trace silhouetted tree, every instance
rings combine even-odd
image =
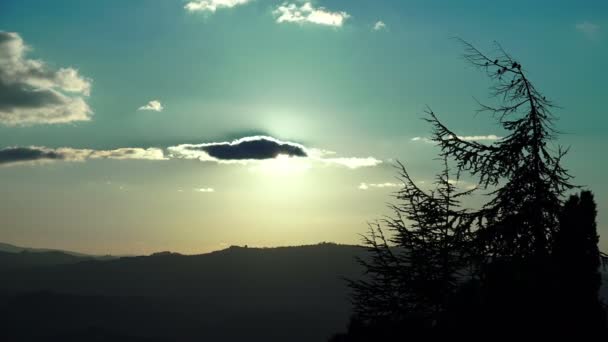
[[[400,171],[404,186],[397,196],[401,203],[392,207],[394,215],[370,226],[370,233],[364,240],[374,255],[369,262],[362,261],[369,275],[366,281],[353,282],[355,311],[348,334],[336,337],[334,341],[357,341],[380,340],[385,337],[414,337],[421,332],[427,337],[451,331],[450,336],[494,338],[490,333],[500,332],[501,337],[549,337],[565,332],[593,334],[601,331],[606,324],[598,294],[600,281],[598,270],[600,256],[595,221],[596,210],[591,193],[585,192],[563,204],[564,195],[575,186],[570,183],[571,177],[561,165],[561,160],[566,153],[561,147],[551,148],[556,132],[553,127],[552,103],[543,96],[530,81],[523,67],[497,44],[498,56],[491,58],[460,39],[465,48],[464,58],[474,66],[485,71],[494,82],[491,94],[498,102],[494,105],[481,105],[480,111],[492,114],[507,134],[490,145],[460,137],[441,122],[430,108],[427,119],[433,126],[433,140],[439,145],[441,157],[446,161],[446,171],[437,178],[438,189],[428,194],[416,186],[400,163]],[[478,187],[489,192],[487,202],[476,211],[462,210],[457,199],[468,192],[456,194],[448,176],[447,161],[455,162],[455,175],[467,174],[478,179]],[[581,313],[579,322],[566,322],[576,312]],[[389,228],[390,237],[384,235],[383,228]]]
[[[364,236],[364,243],[369,247],[372,256],[370,261],[360,260],[367,272],[367,279],[349,283],[354,290],[353,298],[355,314],[348,332],[360,340],[374,340],[405,334],[412,337],[431,329],[437,331],[443,319],[451,296],[466,276],[464,265],[466,259],[464,246],[469,236],[472,219],[459,205],[459,198],[469,194],[474,190],[457,191],[454,180],[449,178],[449,170],[446,162],[444,171],[436,178],[436,189],[428,192],[421,189],[411,178],[402,164],[398,164],[400,179],[405,185],[395,194],[399,203],[390,205],[393,215],[370,225],[369,235]],[[385,236],[384,229],[390,233],[390,237]]]
[[[599,292],[601,285],[601,275],[600,271],[601,255],[598,246],[599,239],[596,222],[597,212],[593,194],[589,191],[583,191],[578,195],[573,195],[565,202],[560,218],[560,226],[556,236],[553,254],[558,272],[559,280],[556,294],[560,299],[564,314],[560,323],[575,331],[592,330],[605,332],[606,326],[606,317],[602,303],[599,297]]]
[[[442,156],[455,160],[457,172],[466,172],[479,178],[479,186],[491,190],[491,198],[478,213],[476,240],[471,246],[478,256],[483,299],[487,302],[481,317],[490,319],[485,325],[492,330],[492,324],[512,324],[518,329],[542,329],[552,323],[551,308],[556,302],[549,294],[554,280],[550,259],[565,192],[573,187],[569,181],[571,177],[560,163],[565,153],[559,146],[554,152],[549,145],[556,133],[552,125],[553,117],[551,110],[554,106],[530,81],[523,67],[497,44],[498,56],[492,58],[486,55],[467,42],[461,41],[465,47],[465,59],[472,65],[485,71],[494,82],[491,95],[499,101],[496,105],[481,105],[480,111],[491,113],[507,133],[505,137],[490,145],[462,139],[440,122],[435,114],[429,110],[429,121],[434,127],[433,140],[440,146]]]

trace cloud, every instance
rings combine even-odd
[[[475,189],[479,186],[475,183],[457,179],[448,179],[448,183],[452,185],[460,190],[464,190],[466,191]],[[420,187],[425,189],[432,190],[436,188],[438,184],[437,180],[420,180],[416,182]]]
[[[362,182],[358,187],[359,190],[368,190],[371,188],[400,188],[404,186],[404,184],[402,183],[393,183],[389,182],[383,183],[368,183]]]
[[[220,142],[197,144],[184,144],[168,148],[172,157],[188,159],[198,159],[202,161],[234,162],[273,159],[280,155],[285,155],[291,157],[308,157],[304,147],[299,144],[281,141],[270,137],[262,136],[254,136],[239,139],[229,142]]]
[[[457,137],[461,140],[468,141],[493,141],[502,139],[503,138],[495,135],[479,135],[477,136],[459,136]]]
[[[129,160],[165,160],[164,153],[162,149],[156,148],[118,148],[120,149],[108,150],[94,150],[89,154],[88,158],[93,159],[106,159]]]
[[[378,165],[383,162],[373,157],[357,158],[359,157],[351,157],[349,158],[326,158],[316,159],[319,161],[328,164],[339,165],[347,167],[351,169],[355,169],[365,167],[373,167]]]
[[[461,180],[453,179],[448,179],[448,183],[455,186],[455,187],[460,188],[466,190],[472,190],[477,188],[477,184]]]
[[[415,137],[411,139],[411,141],[418,142],[422,142],[431,144],[434,143],[433,140],[430,139],[426,137]]]
[[[300,6],[294,3],[285,2],[277,7],[273,12],[276,18],[276,23],[310,23],[337,27],[341,27],[346,20],[351,17],[349,14],[343,11],[332,12],[327,10],[323,7],[319,7],[315,8],[310,2],[306,2]]]
[[[199,188],[195,189],[196,192],[207,193],[211,193],[215,192],[215,189],[213,188]]]
[[[494,141],[502,139],[503,138],[495,135],[477,135],[475,136],[457,136],[460,140],[467,141]],[[422,142],[430,144],[436,143],[433,140],[427,137],[415,137],[410,140],[416,142]],[[451,138],[450,136],[447,138]]]
[[[160,112],[164,110],[164,108],[159,100],[151,100],[145,105],[138,108],[138,110],[143,111],[153,111]]]
[[[294,159],[304,159],[328,165],[344,166],[353,169],[376,166],[383,162],[372,157],[359,158],[355,157],[335,157],[335,152],[313,148],[308,148],[298,143],[282,141],[268,136],[253,136],[239,139],[229,142],[218,142],[198,144],[185,144],[174,146],[168,148],[170,158],[181,159],[194,159],[206,162],[214,162],[226,164],[231,164],[235,163],[246,164],[266,161],[281,165],[285,168],[287,162]],[[302,169],[306,165],[302,164]]]
[[[28,59],[24,56],[30,50],[18,33],[0,31],[0,124],[10,125],[55,124],[90,120],[93,113],[85,99],[91,92],[91,80],[80,75],[76,69],[70,67],[66,68],[53,69],[49,67],[41,60]]]
[[[195,1],[189,1],[184,7],[187,11],[192,12],[210,12],[214,13],[217,9],[224,8],[231,8],[240,5],[244,5],[252,0],[197,0]]]
[[[112,150],[95,150],[89,149],[57,148],[55,149],[42,146],[30,146],[28,147],[9,147],[0,149],[0,166],[8,166],[18,164],[31,164],[58,161],[84,161],[88,159],[107,159],[130,160],[165,160],[162,149],[152,148],[145,149],[141,148],[123,148]]]
[[[128,147],[109,150],[81,149],[71,148],[50,148],[42,146],[16,147],[8,147],[0,150],[0,165],[8,165],[28,163],[37,163],[62,160],[67,161],[82,161],[94,159],[135,160],[170,160],[191,159],[206,162],[213,162],[221,164],[237,164],[246,165],[253,164],[252,170],[269,171],[283,170],[287,173],[306,170],[314,164],[325,166],[338,166],[354,169],[377,166],[383,162],[372,157],[336,157],[334,152],[313,148],[308,148],[298,143],[282,141],[268,136],[251,136],[228,142],[216,142],[197,144],[183,144],[169,147],[165,149],[157,148],[132,148]]]
[[[382,21],[378,21],[374,24],[373,29],[375,31],[385,30],[386,28],[386,24]]]
[[[576,30],[582,33],[588,37],[589,38],[596,38],[599,33],[600,29],[600,25],[596,24],[586,21],[582,22],[575,25]]]
[[[51,160],[57,160],[64,159],[61,154],[49,149],[44,148],[32,147],[29,148],[25,147],[9,147],[11,148],[0,149],[0,165],[5,165],[19,163],[25,163],[34,161]]]

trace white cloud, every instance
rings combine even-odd
[[[466,190],[472,190],[477,188],[477,184],[461,180],[452,179],[448,179],[448,183],[455,186],[455,187]]]
[[[477,136],[459,136],[457,137],[461,140],[468,141],[493,141],[502,139],[503,138],[495,135],[479,135]]]
[[[199,188],[195,189],[196,192],[207,193],[211,193],[215,192],[215,189],[213,188]]]
[[[377,21],[374,25],[373,30],[376,31],[385,30],[386,28],[386,24],[382,21]]]
[[[93,113],[85,99],[90,94],[92,81],[88,78],[81,76],[76,69],[70,67],[55,69],[50,68],[42,60],[27,59],[25,56],[30,49],[18,33],[0,31],[0,123],[10,125],[55,124],[90,120]]]
[[[143,111],[153,111],[160,112],[164,110],[164,108],[159,100],[151,100],[145,105],[138,108],[138,110]]]
[[[584,21],[584,22],[576,24],[575,29],[587,36],[589,38],[596,38],[599,33],[601,27],[597,24],[586,21]]]
[[[323,7],[314,7],[310,2],[306,2],[300,6],[294,3],[289,3],[285,2],[277,7],[273,12],[276,17],[276,22],[279,23],[306,23],[304,22],[337,27],[341,27],[346,20],[351,17],[349,14],[343,11],[337,11],[335,12],[329,11]]]
[[[467,141],[494,141],[502,139],[503,138],[496,135],[477,135],[475,136],[457,136],[460,140]],[[433,140],[427,137],[415,137],[410,140],[416,142],[421,142],[431,144],[435,143]],[[448,136],[448,139],[452,137]]]
[[[164,154],[162,150],[158,148],[118,148],[120,149],[108,150],[93,150],[87,158],[94,159],[107,159],[130,160],[165,160]]]
[[[367,190],[371,188],[378,188],[382,189],[383,188],[400,188],[404,186],[404,184],[402,183],[394,183],[390,182],[382,183],[368,183],[362,182],[358,187],[358,189],[363,190]]]
[[[460,190],[467,190],[465,191],[476,189],[478,186],[474,183],[462,180],[454,179],[448,179],[448,183]],[[436,180],[420,180],[416,182],[420,187],[425,189],[432,190],[438,185]]]
[[[244,5],[252,0],[197,0],[195,1],[189,1],[184,7],[187,11],[192,12],[210,12],[214,13],[217,9],[224,8],[231,8],[240,5]]]
[[[431,144],[434,143],[432,140],[426,137],[415,137],[411,139],[411,140],[415,142],[422,142]]]
[[[372,157],[366,157],[362,158],[356,157],[343,157],[341,158],[328,158],[316,159],[319,161],[326,164],[344,166],[351,169],[356,169],[366,167],[373,167],[378,165],[382,163],[382,161]]]

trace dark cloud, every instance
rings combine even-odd
[[[162,150],[157,148],[122,148],[111,150],[98,150],[70,148],[65,147],[61,148],[51,148],[40,146],[30,146],[28,147],[8,147],[0,150],[0,166],[8,166],[14,164],[32,163],[39,161],[55,161],[59,160],[66,161],[84,161],[90,159],[106,159],[129,160],[164,160],[166,159]]]
[[[55,106],[62,105],[65,99],[58,93],[48,89],[33,91],[26,86],[18,83],[9,84],[5,82],[0,78],[0,111],[11,111],[19,109],[23,110],[41,108],[47,106]]]
[[[8,147],[0,150],[0,165],[7,164],[36,161],[43,160],[57,160],[64,159],[64,155],[58,152],[34,147]]]
[[[360,158],[356,157],[336,157],[334,152],[316,148],[309,148],[297,143],[282,141],[268,136],[260,135],[245,137],[229,142],[222,142],[195,144],[185,144],[167,147],[168,159],[194,159],[206,162],[214,162],[226,164],[236,163],[241,164],[253,163],[276,158],[281,155],[290,157],[305,158],[311,161],[327,165],[343,166],[352,169],[364,167],[373,167],[383,162],[373,157]]]
[[[303,146],[297,144],[286,142],[282,142],[272,138],[266,137],[253,137],[251,138],[241,139],[231,142],[215,143],[189,146],[188,149],[195,151],[203,151],[212,157],[221,160],[258,160],[271,159],[275,158],[279,155],[285,155],[293,157],[307,157],[307,154]]]

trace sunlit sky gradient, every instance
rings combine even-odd
[[[608,250],[607,130],[605,64],[608,59],[608,1],[510,1],[507,8],[487,1],[320,0],[311,2],[274,0],[230,1],[141,0],[67,1],[4,0],[0,2],[0,29],[6,42],[20,39],[31,48],[15,58],[15,45],[0,45],[0,91],[21,83],[30,97],[37,90],[61,93],[67,104],[38,102],[16,112],[0,94],[0,148],[36,146],[45,157],[59,153],[64,160],[0,164],[0,241],[30,246],[68,249],[92,253],[134,254],[165,250],[192,253],[219,249],[231,244],[265,246],[305,244],[326,241],[357,243],[368,222],[386,213],[385,205],[397,182],[390,160],[401,159],[415,178],[428,183],[441,165],[435,160],[437,150],[423,140],[430,128],[421,118],[426,105],[432,107],[443,121],[463,136],[502,135],[492,119],[475,113],[475,100],[487,97],[489,81],[460,58],[461,47],[449,37],[463,37],[490,53],[495,39],[523,63],[538,88],[562,107],[556,111],[561,144],[572,148],[564,163],[576,177],[575,183],[589,187],[597,196],[602,249]],[[308,157],[267,161],[227,162],[218,158],[196,159],[187,153],[169,155],[171,147],[225,142],[261,135],[306,149]],[[35,60],[44,61],[44,75],[34,74],[34,67],[19,73],[14,70]],[[63,110],[53,121],[43,115],[50,107]]]

